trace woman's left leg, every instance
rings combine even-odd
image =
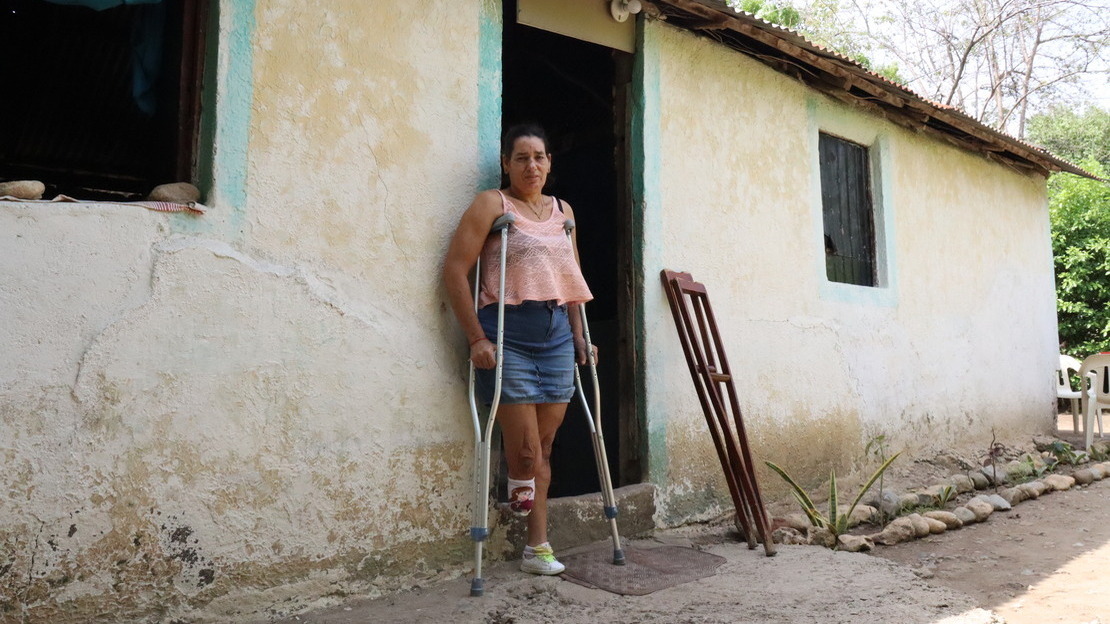
[[[540,445],[540,455],[535,466],[535,497],[531,514],[527,517],[528,535],[527,544],[532,547],[547,542],[547,495],[551,479],[551,467],[550,462],[554,437],[564,418],[568,403],[547,403],[535,405]]]

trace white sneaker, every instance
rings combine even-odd
[[[533,552],[531,554],[525,551],[521,562],[520,569],[525,572],[540,575],[557,575],[561,573],[565,570],[565,566],[556,559],[554,555],[553,550],[549,545],[544,544],[533,548]]]

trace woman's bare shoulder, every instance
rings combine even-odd
[[[470,207],[470,211],[485,215],[500,215],[503,211],[503,200],[502,196],[498,190],[490,189],[478,193],[475,197]]]
[[[570,203],[565,200],[559,199],[561,206],[566,217],[570,218],[574,218],[574,212],[572,207]]]

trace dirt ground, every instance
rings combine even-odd
[[[779,546],[779,555],[769,558],[737,541],[727,522],[658,532],[653,539],[633,542],[628,547],[645,548],[667,544],[689,546],[722,556],[726,559],[715,575],[639,597],[624,597],[551,577],[532,577],[517,571],[515,561],[487,566],[485,597],[468,598],[469,579],[461,578],[375,600],[355,600],[274,621],[290,624],[339,624],[433,622],[516,624],[555,622],[578,624],[598,622],[804,624],[846,621],[855,624],[1110,624],[1110,478],[1022,503],[1009,512],[995,512],[987,522],[896,546],[880,546],[871,554],[836,552],[817,546]],[[905,478],[914,473],[931,478],[947,471],[936,461],[904,466],[892,479]],[[585,548],[610,548],[604,543]]]
[[[1110,480],[1103,480],[1087,486],[1053,494],[1019,504],[1011,512],[996,512],[984,523],[894,546],[877,548],[876,556],[910,567],[930,586],[948,588],[968,594],[978,606],[995,612],[1009,624],[1110,624]]]

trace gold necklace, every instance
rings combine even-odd
[[[523,204],[528,207],[535,216],[537,220],[542,221],[543,219],[544,207],[544,203],[541,194],[540,207],[538,211],[536,207],[529,202],[520,198],[516,198]]]

